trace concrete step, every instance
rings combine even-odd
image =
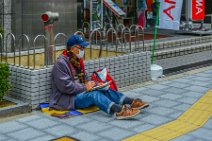
[[[32,111],[30,104],[22,102],[22,101],[17,100],[10,97],[5,97],[4,99],[12,102],[16,104],[16,105],[6,107],[2,108],[0,108],[0,119],[3,118],[9,117],[21,114],[28,113]]]
[[[212,37],[211,35],[209,36],[197,37],[193,37],[182,39],[174,39],[173,41],[173,39],[169,41],[165,40],[167,41],[157,41],[156,47],[155,50],[162,50],[177,48],[182,48],[180,47],[195,45],[202,44],[210,42],[212,42]],[[153,47],[153,43],[152,42],[150,43],[145,43],[145,46],[146,50],[151,51]]]

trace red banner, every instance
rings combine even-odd
[[[203,20],[205,17],[205,0],[192,0],[192,20]]]

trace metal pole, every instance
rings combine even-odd
[[[154,64],[154,55],[156,46],[156,42],[157,38],[156,40],[157,36],[158,28],[159,16],[160,4],[159,2],[158,9],[156,19],[155,29],[154,34],[154,39],[152,52],[152,56],[151,63]]]
[[[212,13],[211,15],[211,30],[212,28]]]
[[[93,28],[93,22],[92,24],[93,18],[92,20],[93,14],[92,16],[93,12],[93,4],[92,0],[90,0],[90,29],[92,32]]]
[[[103,14],[103,7],[104,9],[103,4],[103,0],[101,0],[101,28],[105,27],[103,25],[103,19],[104,21],[103,17],[104,19]]]

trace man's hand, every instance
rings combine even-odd
[[[89,91],[90,90],[96,85],[94,81],[88,81],[86,84],[86,91]]]
[[[99,86],[105,84],[103,82],[99,82],[97,85]],[[110,83],[109,84],[113,81],[109,81],[106,83]]]

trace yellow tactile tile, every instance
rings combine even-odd
[[[78,109],[76,110],[84,114],[97,111],[99,110],[99,108],[95,106],[93,106],[86,108],[82,109]]]
[[[161,141],[156,139],[155,139],[151,137],[146,136],[142,134],[138,134],[133,137],[135,138],[130,139],[130,138],[126,141],[143,141],[141,140],[150,141]]]
[[[166,141],[170,140],[199,128],[205,124],[212,115],[212,89],[211,89],[194,104],[186,111],[180,116],[175,120],[155,128],[142,132],[134,136],[133,136],[123,140],[126,141]]]

